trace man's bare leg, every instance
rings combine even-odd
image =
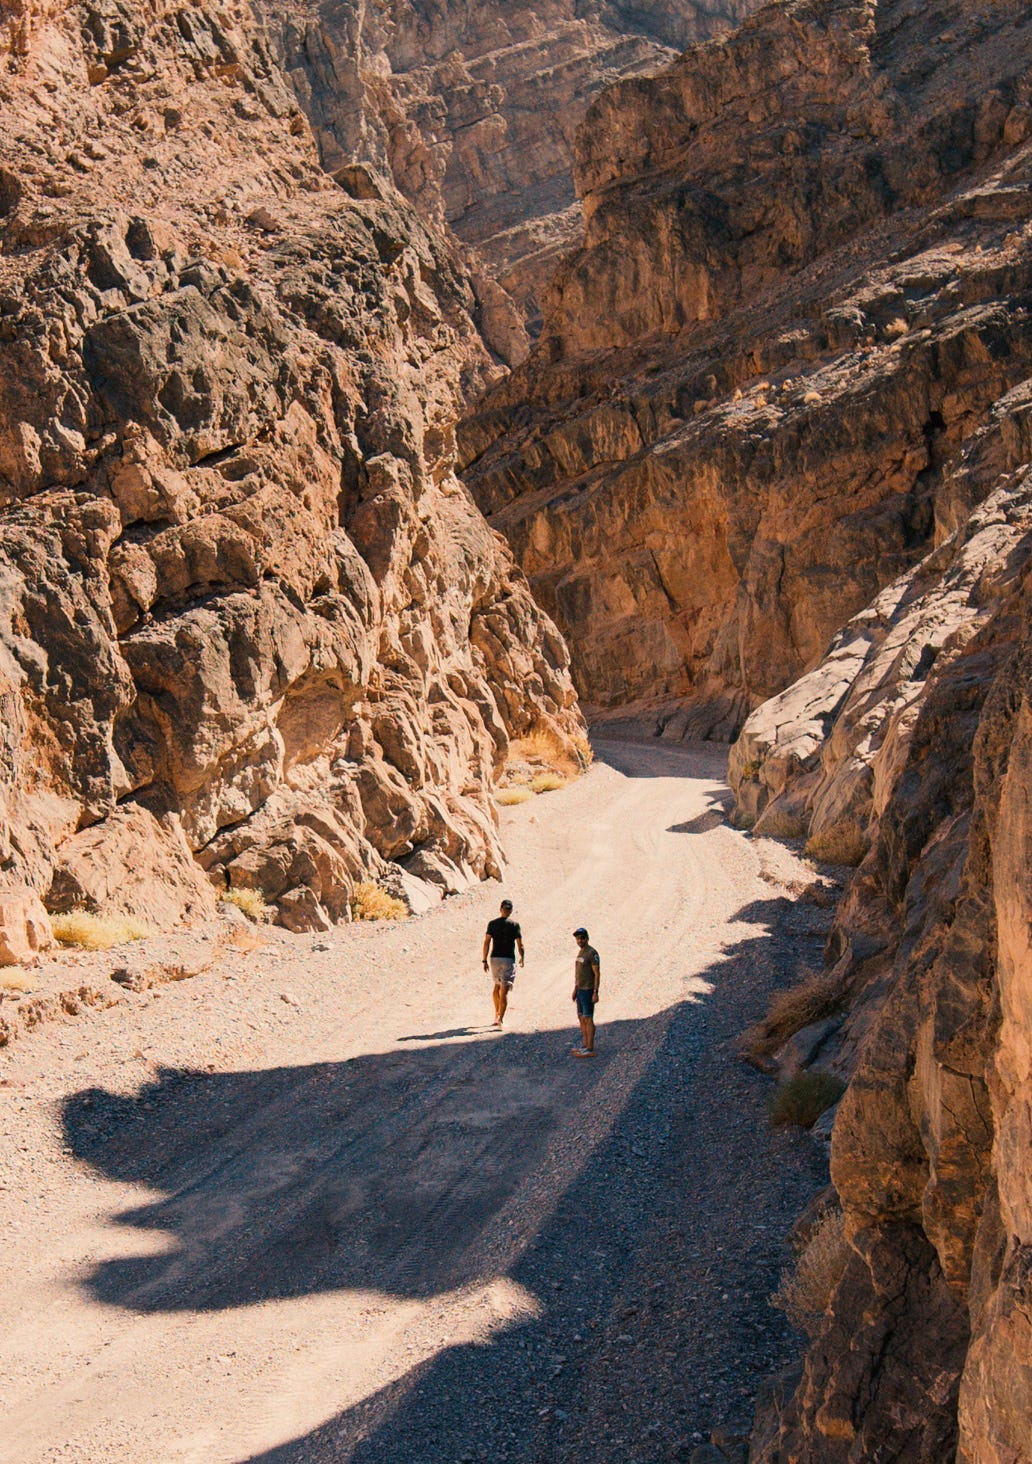
[[[595,1030],[595,1026],[593,1018],[584,1017],[581,1021],[585,1049],[589,1052],[593,1052],[594,1048]]]
[[[509,988],[504,983],[496,988],[496,1000],[497,1020],[499,1025],[502,1025],[507,1007]]]

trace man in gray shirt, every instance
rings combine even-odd
[[[598,952],[588,943],[588,931],[580,926],[573,934],[579,948],[575,963],[575,981],[573,994],[582,1036],[582,1046],[571,1049],[571,1054],[579,1058],[589,1058],[593,1056],[595,1035],[594,1008],[599,998],[600,970],[600,960]]]

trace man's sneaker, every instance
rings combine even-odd
[[[583,1047],[571,1049],[571,1055],[580,1058],[589,1058],[594,1056],[593,1050],[592,1050]]]

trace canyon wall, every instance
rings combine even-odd
[[[931,8],[906,1],[798,3],[768,5],[726,40],[694,49],[656,77],[624,80],[594,102],[578,139],[577,180],[586,219],[585,244],[566,259],[554,281],[542,338],[529,360],[483,400],[459,433],[465,477],[491,522],[505,532],[539,599],[572,640],[577,688],[595,717],[641,712],[668,735],[734,736],[750,709],[819,664],[842,625],[944,540],[972,505],[953,496],[963,449],[1031,369],[1028,315],[1032,277],[1030,14],[1015,0],[972,8],[947,0]],[[963,490],[979,498],[989,484],[969,476]]]
[[[988,495],[944,542],[846,627],[822,665],[751,715],[730,757],[740,816],[771,833],[806,835],[812,852],[860,864],[847,885],[825,957],[838,1016],[809,1031],[807,1062],[850,1081],[832,1128],[832,1178],[845,1216],[849,1257],[805,1359],[801,1380],[785,1408],[761,1412],[751,1457],[755,1464],[792,1460],[836,1464],[882,1457],[922,1464],[956,1458],[968,1464],[1020,1464],[1032,1458],[1032,1319],[1028,1283],[1032,1236],[1029,1176],[1032,1171],[1032,948],[1028,906],[1032,859],[1028,830],[1032,639],[1029,634],[1032,546],[1032,382],[1005,397],[964,454],[958,490],[969,473]]]
[[[149,904],[141,869],[180,892],[169,917],[209,910],[213,887],[257,887],[293,929],[316,929],[345,916],[354,880],[396,865],[444,890],[499,868],[491,786],[513,736],[540,727],[564,745],[581,730],[562,640],[536,607],[502,540],[486,526],[453,471],[453,424],[462,401],[495,371],[473,320],[478,304],[456,257],[388,183],[359,168],[336,182],[324,172],[309,125],[249,5],[3,0],[0,6],[0,515],[0,788],[3,879],[27,883],[58,907],[71,903]]]
[[[448,224],[468,250],[486,336],[501,359],[512,362],[526,353],[525,324],[536,335],[546,284],[562,253],[578,240],[583,226],[572,177],[574,136],[590,100],[605,84],[627,75],[654,72],[686,45],[723,32],[752,9],[756,0],[635,0],[635,4],[589,0],[546,0],[531,7],[501,5],[495,0],[309,0],[302,5],[260,0],[330,171],[362,161],[387,171],[433,225]]]

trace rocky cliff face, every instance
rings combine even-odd
[[[597,100],[579,137],[577,175],[586,218],[586,240],[558,272],[541,342],[526,365],[493,392],[462,429],[465,474],[479,503],[509,538],[540,599],[572,638],[577,687],[597,714],[647,708],[667,734],[733,735],[750,709],[819,663],[842,624],[947,537],[970,505],[951,492],[987,493],[983,479],[958,476],[962,450],[1030,369],[1029,293],[1032,282],[1029,61],[1032,33],[1027,8],[1015,1],[971,8],[946,0],[931,9],[901,0],[853,3],[769,5],[724,42],[695,49],[656,78],[625,80]]]
[[[754,1461],[946,1460],[999,1464],[1032,1459],[1028,1261],[1032,1232],[1029,1196],[1032,1072],[1028,1031],[1032,974],[1027,900],[1032,858],[1025,827],[1030,785],[1026,754],[1031,687],[1028,625],[1032,536],[1032,391],[1027,385],[1004,398],[964,455],[964,470],[991,489],[982,504],[921,564],[845,628],[823,665],[751,715],[730,760],[741,813],[771,831],[809,834],[813,850],[862,861],[841,905],[828,949],[829,978],[842,995],[845,1012],[810,1058],[850,1079],[832,1134],[832,1176],[845,1213],[851,1255],[808,1355],[797,1392],[779,1417],[760,1419]]]
[[[4,136],[0,189],[0,637],[2,870],[60,901],[83,897],[83,871],[109,863],[107,887],[124,893],[140,841],[167,852],[166,873],[181,889],[180,911],[203,906],[211,882],[261,888],[287,925],[308,930],[344,916],[354,878],[391,860],[446,888],[498,867],[489,789],[512,736],[537,723],[562,740],[579,728],[563,644],[452,472],[453,421],[464,392],[492,369],[472,320],[477,302],[454,257],[392,189],[359,170],[338,185],[323,172],[308,125],[248,6],[7,1],[0,5],[0,114]]]
[[[590,0],[547,0],[532,7],[501,5],[495,0],[383,0],[310,0],[301,5],[262,0],[262,9],[279,36],[284,60],[315,129],[324,161],[330,170],[365,161],[385,169],[432,224],[447,223],[466,247],[477,281],[481,322],[494,349],[508,362],[526,354],[525,322],[536,335],[545,286],[561,254],[579,239],[583,221],[575,202],[572,172],[573,138],[590,100],[607,83],[626,75],[653,72],[690,43],[722,32],[754,7],[754,0],[695,0],[685,5],[656,0],[627,4]]]

